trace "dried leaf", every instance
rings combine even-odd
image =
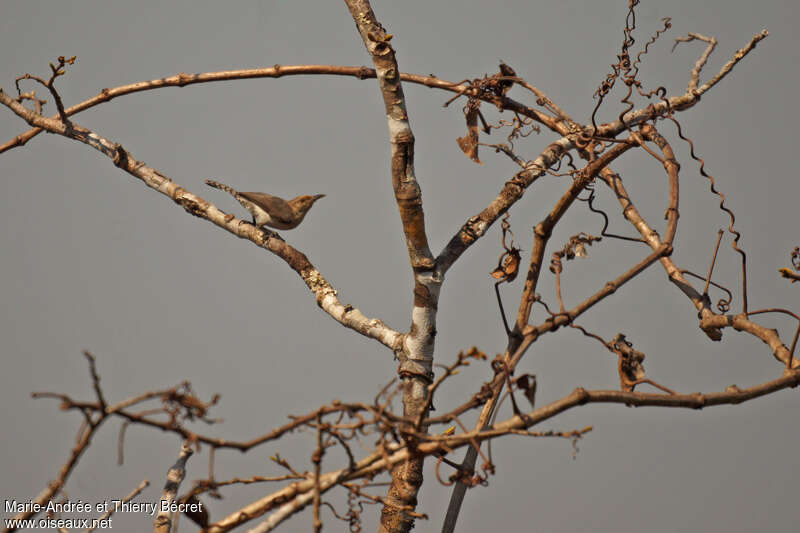
[[[194,494],[183,503],[189,504],[182,513],[203,529],[209,525],[210,519],[206,505],[201,502]]]
[[[537,386],[537,379],[535,374],[523,374],[515,380],[517,386],[521,389],[528,400],[532,408],[535,408],[535,397]]]
[[[521,260],[520,248],[514,246],[513,233],[510,229],[510,224],[508,221],[509,216],[508,212],[501,223],[502,235],[502,245],[505,251],[500,256],[498,262],[498,266],[491,272],[491,276],[499,280],[504,281],[509,283],[515,279],[518,273]],[[506,245],[506,236],[510,235],[511,243]]]
[[[467,136],[457,138],[457,143],[460,148],[470,159],[479,164],[484,164],[479,160],[478,153],[478,144],[479,140],[478,125],[479,103],[471,100],[467,105],[466,113]]]
[[[791,283],[797,282],[800,278],[800,274],[794,273],[791,269],[783,267],[778,270],[784,278],[791,279]]]
[[[517,76],[516,72],[513,68],[501,61],[499,65],[499,76],[506,77],[515,77]],[[501,94],[505,96],[511,88],[513,86],[514,82],[510,80],[500,80],[498,84]]]

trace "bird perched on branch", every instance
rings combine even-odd
[[[240,192],[227,185],[206,178],[205,183],[210,186],[229,193],[246,209],[250,212],[253,218],[253,224],[258,227],[267,226],[277,229],[286,230],[295,228],[302,222],[306,214],[317,200],[325,196],[324,194],[314,195],[303,195],[287,201],[279,197],[257,192]]]

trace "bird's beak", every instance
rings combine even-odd
[[[312,197],[314,201],[318,201],[317,200],[326,196],[325,194],[317,194],[319,195],[315,195]]]

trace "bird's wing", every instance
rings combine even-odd
[[[266,193],[252,192],[240,192],[239,195],[248,200],[261,206],[268,212],[271,217],[282,223],[291,223],[295,220],[295,215],[287,202],[281,198],[270,195]]]

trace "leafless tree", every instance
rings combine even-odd
[[[532,428],[567,410],[593,402],[696,409],[745,401],[800,384],[800,362],[794,356],[800,325],[785,343],[776,330],[760,322],[761,315],[785,314],[800,322],[799,315],[783,308],[749,309],[746,262],[733,215],[689,139],[682,133],[677,115],[693,107],[769,34],[757,33],[715,74],[703,82],[700,77],[717,40],[695,33],[675,39],[675,45],[699,40],[705,47],[691,70],[686,92],[670,96],[664,88],[647,89],[638,72],[649,48],[671,27],[669,19],[643,46],[635,50],[635,0],[631,0],[616,64],[597,88],[594,112],[581,123],[503,62],[496,73],[457,82],[400,71],[390,34],[380,23],[367,0],[345,0],[374,67],[301,65],[174,76],[107,89],[83,102],[66,108],[55,85],[76,58],[60,57],[50,65],[50,76],[22,75],[16,79],[16,96],[0,91],[0,101],[33,128],[0,146],[1,153],[23,145],[44,131],[78,141],[104,154],[121,170],[174,201],[187,212],[276,255],[301,277],[321,308],[343,326],[381,344],[399,363],[397,374],[373,400],[356,403],[332,402],[250,441],[215,438],[189,427],[191,422],[212,421],[210,412],[219,399],[200,400],[188,382],[113,403],[107,400],[94,357],[86,351],[95,398],[85,402],[57,392],[35,393],[35,397],[57,398],[64,409],[82,412],[84,420],[69,458],[53,481],[33,501],[40,506],[56,499],[99,428],[109,419],[121,419],[120,454],[126,426],[136,424],[178,434],[187,442],[161,496],[208,532],[224,532],[246,524],[259,532],[272,530],[306,507],[313,507],[315,531],[322,529],[322,508],[359,531],[364,504],[381,505],[381,532],[409,531],[421,514],[416,510],[424,460],[436,462],[437,481],[455,487],[443,530],[453,531],[466,488],[486,482],[494,471],[491,452],[481,444],[506,435],[579,439],[593,428],[540,432]],[[274,232],[230,215],[147,164],[117,142],[74,121],[82,111],[132,93],[225,80],[294,76],[327,74],[377,80],[388,120],[391,178],[414,278],[410,330],[401,332],[339,300],[336,290],[306,255]],[[699,326],[711,341],[719,341],[727,328],[762,340],[782,370],[777,378],[748,388],[730,386],[725,391],[684,394],[645,375],[643,354],[623,332],[608,339],[580,325],[580,317],[648,268],[659,266],[697,312]],[[453,94],[445,105],[462,104],[467,133],[456,141],[466,156],[480,164],[479,147],[508,157],[520,166],[479,213],[465,216],[463,225],[437,255],[429,250],[420,187],[414,168],[414,141],[402,85],[413,83]],[[445,364],[433,364],[439,296],[447,271],[500,219],[501,255],[493,272],[500,325],[506,330],[507,344],[495,359],[473,346]],[[519,363],[538,340],[559,331],[585,334],[617,358],[620,390],[587,390],[581,387],[549,404],[535,407],[536,375],[517,373]],[[679,219],[679,164],[671,145],[676,140],[691,147],[691,164],[696,163],[729,219],[727,231],[720,231],[706,272],[695,273],[683,268],[671,258]],[[214,475],[215,453],[227,449],[246,451],[279,439],[297,428],[308,428],[316,440],[309,470],[297,469],[279,455],[272,458],[286,474],[219,480]],[[589,246],[639,246],[643,256],[569,309],[563,301],[561,275],[570,260],[587,257]],[[614,165],[617,159],[639,150],[658,161],[666,174],[665,225],[644,219]],[[515,242],[509,211],[541,178],[562,177],[564,193],[532,230],[532,250],[526,259]],[[570,208],[591,210],[605,221],[597,235],[582,231],[564,243],[551,245],[549,272],[555,277],[556,293],[549,299],[537,293],[552,232]],[[433,417],[430,413],[436,390],[466,366],[484,360],[488,373],[482,387],[465,395],[461,404]],[[223,517],[209,517],[201,502],[232,485],[282,483],[281,487]],[[742,286],[733,290],[713,280],[714,268],[726,233],[741,264]],[[208,448],[211,456],[209,476],[178,493],[192,449]],[[556,136],[532,161],[518,154],[522,138],[545,129]],[[506,311],[500,286],[515,279],[524,267],[524,282],[513,316]],[[597,113],[616,89],[621,95],[616,121],[597,123]],[[594,194],[597,187],[609,188],[618,200],[619,209],[599,208]],[[42,114],[45,103],[27,84],[44,87],[58,111],[53,117]],[[324,496],[335,488],[347,492],[348,510],[337,510]],[[327,449],[343,449],[347,465],[324,469]],[[780,273],[793,282],[800,278],[800,252],[795,247],[790,265]],[[170,531],[176,513],[164,512],[156,518],[155,531]],[[627,237],[607,231],[612,217],[620,227],[624,218],[633,227]],[[531,99],[526,103],[507,96],[512,87],[524,88]],[[492,144],[481,141],[494,130],[505,132],[506,141]],[[41,511],[33,505],[16,514],[21,521],[35,516]],[[507,397],[512,413],[497,421],[498,407]],[[389,488],[382,493],[376,476],[391,474]],[[477,424],[468,428],[460,418],[478,412]],[[726,293],[713,308],[711,290]],[[731,312],[734,293],[742,300],[738,312]],[[362,455],[354,442],[372,447]],[[462,461],[454,457],[462,448],[467,452]],[[635,390],[647,384],[658,392]]]

